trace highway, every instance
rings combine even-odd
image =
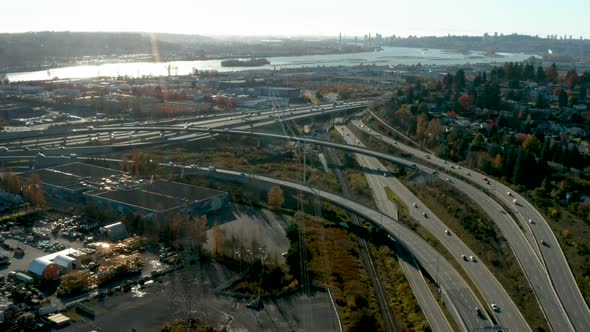
[[[379,226],[384,230],[401,245],[414,255],[422,267],[432,276],[437,276],[443,297],[451,301],[445,301],[452,316],[464,332],[491,326],[492,324],[484,309],[479,317],[475,312],[474,307],[484,308],[463,279],[447,261],[427,242],[408,228],[389,216],[338,194],[329,192],[291,181],[259,175],[249,175],[242,172],[217,169],[214,173],[210,171],[209,176],[231,176],[232,180],[245,182],[253,180],[275,184],[314,195],[354,213]],[[202,167],[194,169],[188,166],[181,166],[192,171],[208,171],[208,168]],[[10,159],[32,158],[29,156],[6,156],[0,158]],[[47,156],[47,160],[58,160],[64,158]],[[103,160],[121,163],[121,159],[107,159]],[[161,163],[162,167],[169,167],[168,163]],[[81,160],[90,159],[93,157],[80,157]]]
[[[395,162],[403,166],[413,167],[413,163],[406,160],[401,160],[401,158],[397,158],[372,150],[358,149],[358,147],[343,146],[333,146],[337,148],[343,148],[355,152],[367,154]],[[182,131],[191,130],[189,131],[204,132],[208,130],[201,128],[190,128],[186,129],[177,127],[171,127],[152,128],[142,127],[116,128],[110,128],[113,130],[120,131],[145,130],[155,131],[159,132],[163,130]],[[228,131],[214,130],[210,129],[209,133],[225,133],[230,134],[253,135],[280,138],[285,138],[284,136],[278,135],[253,133],[248,131],[238,131],[232,130]],[[304,140],[311,143],[323,145],[328,144],[319,140],[308,139],[290,138],[295,140],[302,141]],[[86,129],[84,134],[95,132],[92,130]],[[97,128],[96,131],[102,131],[105,129]],[[559,311],[558,305],[554,310]],[[530,227],[525,220],[524,224]],[[529,277],[534,278],[534,275],[529,275]],[[537,244],[537,249],[541,246]],[[421,156],[421,154],[416,154],[417,156]],[[23,153],[23,155],[27,155],[27,153]],[[577,290],[577,286],[573,289]],[[483,182],[483,177],[481,177],[481,178]]]
[[[53,147],[63,146],[65,142],[69,145],[76,144],[87,144],[90,139],[102,133],[107,134],[107,137],[101,137],[103,141],[126,143],[136,143],[143,139],[167,137],[175,137],[165,133],[193,135],[190,131],[182,131],[194,127],[199,127],[205,130],[209,128],[226,128],[239,126],[244,129],[274,122],[286,118],[293,119],[326,115],[363,108],[367,106],[370,100],[363,100],[341,105],[324,105],[317,107],[306,106],[291,109],[287,111],[281,110],[272,110],[243,114],[236,114],[232,116],[219,116],[215,115],[202,118],[198,117],[198,121],[170,120],[153,121],[141,123],[137,122],[118,125],[112,125],[96,127],[90,126],[83,128],[52,128],[45,130],[36,130],[12,132],[7,132],[0,134],[0,141],[6,142],[5,147],[12,151],[24,150],[24,146],[35,150],[38,146]],[[164,130],[160,132],[139,131],[143,128],[155,126],[169,128],[174,131]],[[185,140],[192,137],[176,136],[175,139]],[[122,131],[118,129],[126,127],[137,129]]]
[[[217,169],[214,173],[208,173],[212,176],[232,175],[232,179],[246,181],[255,180],[274,184],[311,194],[319,197],[357,214],[376,225],[381,226],[391,236],[395,238],[415,256],[423,267],[432,275],[438,275],[438,279],[444,292],[452,299],[453,306],[448,310],[452,313],[457,312],[460,316],[458,326],[463,326],[462,330],[472,330],[491,326],[490,322],[484,310],[481,317],[477,317],[474,307],[484,308],[474,295],[463,279],[447,261],[433,248],[424,240],[409,229],[389,216],[371,208],[337,194],[290,181],[260,175],[246,174],[242,172]],[[207,171],[206,167],[200,170]]]
[[[411,217],[419,223],[433,235],[451,254],[469,276],[489,305],[496,303],[501,309],[497,312],[491,310],[502,325],[514,330],[523,331],[531,330],[526,321],[510,297],[499,282],[484,264],[480,262],[475,253],[458,237],[446,232],[447,228],[445,224],[416,197],[395,177],[387,176],[387,168],[375,158],[355,154],[360,166],[372,172],[365,172],[367,179],[374,178],[369,183],[379,207],[383,211],[387,213],[398,213],[395,209],[387,208],[394,205],[388,198],[385,190],[386,186],[395,193],[406,207]],[[344,125],[336,124],[336,129],[348,143],[364,147],[363,142],[357,137]],[[475,258],[475,261],[462,259],[462,255]]]
[[[411,153],[415,157],[463,178],[467,179],[481,188],[486,188],[488,193],[494,196],[505,205],[511,207],[518,217],[517,221],[522,229],[514,221],[508,222],[499,220],[500,215],[496,212],[490,214],[507,239],[524,270],[542,306],[552,328],[556,331],[590,331],[590,312],[578,287],[561,248],[555,236],[548,223],[536,209],[526,199],[503,184],[477,171],[463,168],[458,165],[439,158],[430,154],[426,159],[426,153],[422,151],[381,135],[380,138],[407,153]],[[485,209],[491,211],[494,204],[480,192],[471,190],[469,195]],[[463,191],[474,187],[463,183],[458,188]],[[503,210],[496,202],[495,209],[499,212]],[[506,213],[502,213],[506,220],[510,216]],[[567,317],[563,317],[562,309],[566,312]],[[373,114],[372,115],[389,127],[389,126]],[[545,280],[539,276],[546,276],[548,280]],[[519,204],[512,203],[515,198]],[[523,238],[527,241],[528,245],[523,243]],[[489,205],[480,204],[489,201]],[[541,241],[545,241],[548,245],[543,245]],[[455,179],[457,185],[459,180]]]
[[[415,295],[418,302],[434,331],[450,331],[451,328],[444,314],[417,265],[409,254],[403,255],[398,255],[398,260]],[[384,190],[384,181],[389,179],[382,176],[385,171],[385,167],[380,166],[383,171],[378,173],[370,172],[363,172],[368,182],[375,201],[379,210],[399,221],[398,210],[394,203],[389,200]],[[371,157],[367,157],[359,154],[354,154],[360,166],[370,169],[376,169],[369,165],[366,159],[376,159]],[[337,131],[348,141],[352,139],[342,131],[342,126],[336,126]],[[340,169],[336,171],[340,178],[342,177]],[[336,119],[337,124],[342,119]],[[349,191],[342,191],[348,195]]]
[[[507,240],[541,306],[550,326],[556,331],[567,331],[573,328],[554,290],[542,263],[520,229],[517,223],[501,205],[478,188],[464,181],[459,177],[455,177],[442,171],[438,171],[425,165],[419,165],[418,169],[422,172],[446,181],[472,199],[495,223]],[[352,120],[353,125],[370,135],[405,152],[409,152],[404,144],[394,140],[366,127],[359,120]],[[468,176],[466,170],[463,175]],[[428,158],[434,158],[430,154]]]

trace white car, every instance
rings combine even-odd
[[[412,203],[412,204],[414,208],[418,208],[417,203]]]
[[[467,261],[468,260],[466,255],[462,254],[461,256],[464,261]]]
[[[477,261],[475,257],[473,256],[471,256],[469,257],[472,262],[476,262]]]
[[[528,221],[530,224],[534,224],[534,221],[532,219],[528,219]]]
[[[447,229],[446,228],[445,232],[447,235],[451,235],[451,232]]]
[[[516,204],[518,204],[518,201],[515,199],[513,199],[513,203]]]
[[[428,218],[428,217],[427,213],[423,212],[425,213],[422,213],[423,217]]]
[[[491,307],[494,311],[499,311],[499,309],[500,309],[498,305],[494,303],[493,304],[492,302]]]
[[[512,195],[511,192],[507,192],[507,195],[510,196]]]

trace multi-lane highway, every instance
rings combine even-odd
[[[513,205],[512,199],[517,199],[520,205],[514,206],[515,210],[520,217],[521,224],[531,232],[525,234],[532,250],[540,257],[550,273],[555,288],[558,292],[562,303],[578,331],[587,330],[585,323],[588,309],[577,287],[557,242],[549,227],[535,209],[525,200],[517,194],[506,195],[508,188],[490,179],[490,184],[484,180],[484,176],[472,170],[470,181],[496,190],[492,194],[496,195],[508,205]],[[288,137],[277,135],[256,133],[246,130],[214,129],[214,128],[233,126],[246,129],[264,123],[275,122],[275,118],[270,119],[266,113],[248,120],[227,118],[219,119],[212,119],[209,128],[205,128],[199,123],[185,125],[149,127],[142,126],[83,129],[76,132],[59,133],[58,136],[70,135],[70,137],[78,135],[77,139],[88,141],[88,133],[93,135],[103,132],[121,132],[123,137],[127,137],[129,132],[136,131],[136,135],[145,133],[148,138],[158,137],[160,132],[164,132],[175,141],[180,136],[173,136],[175,132],[189,136],[180,138],[193,140],[221,133],[288,139],[335,147],[380,158],[394,162],[404,166],[418,168],[422,170],[422,166],[414,165],[413,162],[361,147],[345,145],[318,140]],[[543,283],[542,274],[526,273],[539,298],[545,293],[551,298],[551,288],[545,287],[540,293],[534,283]],[[30,139],[29,144],[36,145],[36,137],[47,142],[39,145],[47,145],[56,144],[56,139],[51,137],[43,138],[44,133],[23,133]],[[317,110],[296,110],[291,114],[282,114],[288,117],[311,116],[319,115]],[[543,306],[553,329],[558,330],[570,330],[558,328],[567,324],[560,325],[554,324],[559,319],[552,318],[549,310]],[[450,164],[433,158],[425,160],[445,169]],[[31,151],[16,151],[0,152],[0,154],[17,154],[25,156],[33,154]],[[464,177],[466,171],[456,167],[448,170]],[[57,154],[64,153],[62,149],[47,149],[46,154]],[[413,154],[419,158],[425,153],[415,149]],[[559,316],[560,306],[556,305],[552,310]],[[541,240],[546,241],[550,246],[541,246]],[[120,142],[121,146],[131,146],[136,145]],[[360,107],[363,105],[359,104],[347,107]],[[566,281],[562,284],[556,281],[561,279]],[[330,112],[342,111],[331,108]],[[534,224],[528,223],[528,219],[533,220]],[[570,278],[574,287],[567,282]],[[523,261],[519,256],[519,260],[523,265]],[[192,128],[197,125],[201,128]],[[490,208],[498,208],[490,205]]]
[[[543,217],[526,199],[503,184],[476,171],[468,169],[441,159],[435,156],[377,133],[373,130],[368,132],[366,127],[362,129],[376,137],[415,157],[456,175],[461,178],[454,178],[453,185],[473,198],[489,215],[496,223],[509,242],[540,302],[552,328],[556,331],[590,331],[590,312],[577,285],[557,240],[552,230]],[[505,205],[510,207],[517,216],[519,226],[503,208],[480,190],[459,179],[464,178],[478,187],[487,189],[488,193],[495,197]],[[373,115],[385,125],[390,126]]]
[[[432,233],[455,258],[475,284],[480,292],[486,299],[489,305],[496,304],[500,309],[496,311],[491,310],[502,325],[520,331],[530,330],[526,321],[510,297],[498,281],[470,248],[456,236],[452,235],[446,228],[445,224],[421,202],[397,179],[388,175],[385,166],[375,158],[356,154],[360,166],[367,170],[365,173],[378,205],[382,211],[390,212],[398,212],[387,208],[393,205],[389,200],[385,191],[386,187],[393,191],[396,195],[407,208],[413,218],[426,229]],[[341,125],[341,121],[336,121],[336,129],[349,144],[355,144],[359,146],[364,146],[363,142],[345,126]],[[467,260],[462,258],[467,256]]]
[[[474,307],[485,308],[477,299],[463,279],[447,261],[432,247],[424,240],[408,228],[387,215],[340,195],[291,181],[260,175],[246,174],[242,172],[216,169],[215,173],[210,171],[210,176],[222,176],[231,175],[234,180],[248,181],[255,180],[279,185],[313,195],[342,207],[361,216],[367,220],[381,227],[395,238],[413,254],[424,268],[432,275],[438,275],[438,280],[443,290],[451,300],[449,311],[453,314],[458,314],[458,324],[464,330],[472,331],[488,327],[492,324],[484,309],[478,317]],[[204,168],[200,169],[204,171],[208,169]]]
[[[435,331],[450,331],[451,328],[442,310],[436,300],[421,272],[410,255],[405,255],[401,258],[398,254],[398,260],[421,307],[423,312]],[[388,178],[384,177],[385,167],[382,166],[374,167],[369,163],[374,159],[378,162],[375,158],[363,156],[359,154],[354,154],[360,166],[369,171],[364,173],[378,208],[383,213],[393,217],[393,219],[399,220],[398,210],[394,203],[389,200],[384,188],[388,185],[384,183]],[[354,144],[355,140],[345,131],[345,127],[338,125],[335,127],[348,143]],[[337,118],[334,122],[338,123],[342,120]]]

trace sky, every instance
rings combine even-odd
[[[341,32],[345,36],[358,36],[379,33],[385,36],[432,35],[479,35],[496,32],[507,34],[515,33],[544,36],[551,34],[590,38],[590,25],[587,20],[588,0],[427,0],[212,0],[12,0],[0,0],[0,32],[55,31],[115,31],[160,32],[207,35],[215,35],[336,36]]]

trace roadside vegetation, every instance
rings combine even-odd
[[[451,186],[439,180],[432,180],[421,174],[415,174],[403,180],[408,188],[442,220],[452,232],[453,236],[458,236],[477,256],[491,271],[511,297],[533,329],[543,329],[548,330],[548,325],[534,295],[518,262],[501,233],[485,213],[479,209],[471,199]]]
[[[403,331],[431,331],[429,324],[420,307],[408,281],[405,276],[394,250],[389,245],[377,245],[372,243],[369,247],[381,282],[388,295],[388,303]]]

